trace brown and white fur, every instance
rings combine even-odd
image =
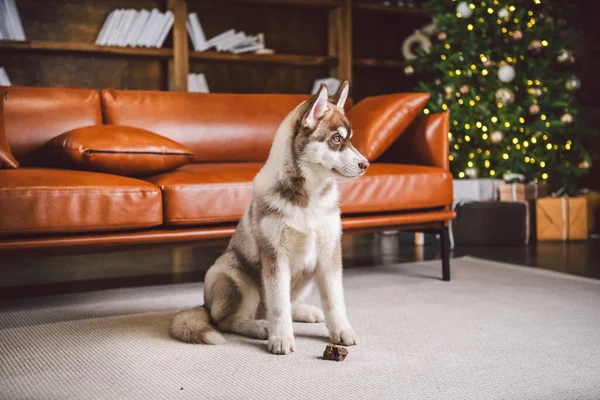
[[[207,272],[205,280],[204,306],[182,312],[173,317],[171,335],[185,342],[215,344],[225,342],[224,337],[216,330],[235,333],[261,339],[268,339],[268,350],[277,354],[293,353],[295,345],[292,322],[325,322],[332,342],[344,345],[356,345],[356,335],[347,319],[342,284],[341,225],[336,179],[350,179],[362,176],[370,163],[351,145],[352,129],[342,109],[348,94],[348,82],[344,83],[338,94],[329,100],[326,86],[322,86],[317,94],[291,111],[278,128],[267,162],[254,179],[252,200],[238,225],[226,251]],[[323,310],[310,305],[298,304],[310,291],[315,280],[319,289]]]

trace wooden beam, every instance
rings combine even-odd
[[[338,47],[339,51],[339,69],[338,74],[341,81],[347,80],[352,83],[352,0],[342,0],[341,5],[339,10],[340,14],[339,23],[339,37],[340,39]]]
[[[336,7],[329,11],[328,31],[328,57],[337,59],[336,65],[331,65],[330,70],[330,76],[339,79],[340,63],[338,56],[339,56],[339,44],[341,40],[340,19],[340,8]]]
[[[169,90],[187,92],[187,79],[189,72],[189,58],[187,29],[186,25],[187,21],[187,4],[186,0],[169,0],[167,5],[174,15],[173,38],[173,60],[169,67]]]

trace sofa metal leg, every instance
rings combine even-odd
[[[449,229],[447,225],[441,229],[440,236],[441,251],[442,265],[442,281],[451,281],[450,266],[450,259],[449,236]]]

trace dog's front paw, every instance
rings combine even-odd
[[[333,343],[341,345],[348,346],[356,345],[357,341],[357,337],[355,333],[352,328],[348,327],[348,328],[337,331],[330,334],[330,338]]]
[[[293,352],[295,347],[295,340],[293,334],[283,334],[281,335],[274,335],[269,337],[268,342],[268,350],[274,354],[287,354]]]

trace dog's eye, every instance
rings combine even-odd
[[[337,134],[335,134],[332,138],[332,139],[335,143],[339,143],[343,140],[342,139],[341,135]]]

